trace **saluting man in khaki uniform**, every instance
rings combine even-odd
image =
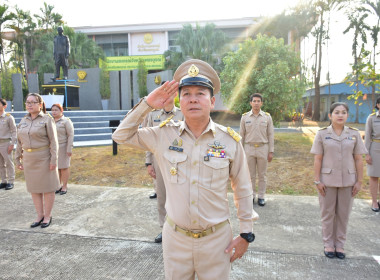
[[[165,186],[160,169],[152,153],[148,151],[146,153],[146,160],[145,164],[147,168],[148,173],[153,179],[155,192],[157,197],[157,203],[159,223],[160,227],[162,228],[164,224],[166,215],[165,205],[166,199],[166,191]],[[180,120],[183,120],[183,115],[180,109],[174,106],[174,99],[173,102],[168,104],[165,108],[158,110],[154,110],[148,114],[144,121],[142,125],[144,127],[152,127],[159,126],[160,122],[167,120],[169,117],[172,121],[177,122]],[[155,243],[162,243],[162,233],[159,233],[155,239]]]
[[[17,137],[15,121],[12,115],[8,113],[4,113],[7,106],[6,100],[0,97],[0,174],[1,180],[0,189],[5,188],[5,190],[11,190],[14,186],[15,174],[15,170],[13,161],[12,156],[12,152],[17,140]]]
[[[274,131],[273,122],[270,114],[261,110],[263,103],[263,98],[261,94],[257,93],[250,96],[250,103],[252,110],[244,114],[241,119],[240,128],[240,134],[242,137],[242,141],[247,157],[250,173],[253,191],[253,202],[256,195],[256,173],[258,178],[258,202],[259,206],[265,206],[265,196],[267,181],[266,175],[268,162],[272,161],[274,150]]]
[[[349,216],[352,206],[354,196],[358,193],[361,188],[363,177],[363,162],[362,155],[368,153],[357,129],[344,126],[348,116],[348,107],[346,103],[341,102],[337,102],[331,105],[329,117],[331,120],[331,125],[318,131],[315,137],[311,151],[314,155],[314,167],[315,179],[314,183],[318,188],[322,223],[322,233],[324,245],[324,253],[326,257],[331,258],[337,257],[341,259],[345,259],[344,248]]]
[[[174,75],[174,81],[168,82],[153,91],[130,111],[112,136],[117,143],[150,151],[154,154],[160,168],[166,188],[166,204],[167,218],[163,230],[163,250],[166,279],[194,279],[196,273],[199,279],[229,279],[230,265],[236,258],[241,258],[254,238],[252,231],[253,220],[258,217],[252,208],[252,188],[249,177],[249,171],[244,151],[238,134],[231,129],[214,123],[210,117],[210,112],[215,103],[214,93],[218,93],[220,89],[220,80],[214,69],[208,64],[200,60],[192,59],[181,64]],[[171,121],[164,121],[160,126],[138,129],[139,124],[152,109],[160,109],[173,100],[179,87],[180,107],[186,121],[176,123]],[[240,224],[241,235],[233,239],[231,228],[229,224],[229,209],[227,195],[229,178],[234,192],[234,199]]]

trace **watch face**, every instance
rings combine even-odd
[[[246,241],[250,243],[254,241],[255,237],[256,236],[252,233],[244,233],[240,235],[242,236],[241,237],[245,239]]]

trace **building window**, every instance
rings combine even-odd
[[[112,35],[96,35],[95,38],[95,42],[102,48],[104,52],[106,57],[113,56],[128,56],[128,34],[116,34]]]

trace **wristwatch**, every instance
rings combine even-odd
[[[316,185],[318,185],[322,182],[320,181],[314,181],[315,186]]]
[[[251,232],[249,233],[242,233],[239,235],[249,243],[252,243],[255,239],[255,235]]]

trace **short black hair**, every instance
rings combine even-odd
[[[379,106],[377,105],[380,104],[380,97],[378,97],[376,101],[375,108],[375,109],[380,110]]]
[[[252,102],[253,98],[256,97],[260,98],[262,103],[263,101],[263,96],[259,93],[255,93],[251,95],[250,98],[250,102]]]
[[[7,103],[5,99],[1,98],[0,97],[0,102],[3,106],[7,105]]]

